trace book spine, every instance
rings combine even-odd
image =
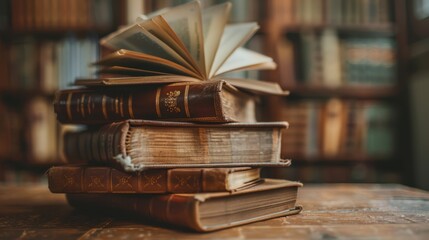
[[[58,120],[63,123],[79,123],[86,124],[105,123],[128,119],[157,119],[207,121],[220,122],[226,122],[227,120],[223,113],[218,84],[174,84],[156,88],[154,87],[146,87],[142,89],[135,90],[129,89],[125,91],[112,91],[106,90],[102,91],[82,90],[78,91],[70,90],[66,90],[58,92],[54,105]]]
[[[215,169],[156,169],[132,173],[126,173],[113,168],[103,167],[77,167],[53,167],[47,172],[50,191],[54,193],[168,193],[187,193],[227,191],[225,181],[227,172]]]
[[[64,134],[64,153],[69,163],[85,163],[89,162],[96,163],[104,163],[107,161],[113,162],[116,156],[125,156],[125,136],[128,132],[129,124],[125,122],[118,123],[114,123],[105,125],[96,131],[89,131],[80,133],[68,132]]]
[[[204,231],[197,219],[198,214],[197,207],[198,202],[193,197],[189,196],[171,194],[161,195],[141,195],[137,197],[133,195],[105,194],[65,194],[70,205],[77,208],[84,208],[90,210],[102,208],[111,209],[116,212],[122,214],[137,216],[152,222],[164,223],[193,229],[199,231]]]

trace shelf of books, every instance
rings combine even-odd
[[[0,178],[7,179],[24,179],[24,173],[33,168],[36,172],[42,168],[46,169],[54,163],[59,163],[58,136],[62,130],[56,121],[52,106],[55,90],[67,87],[73,83],[77,76],[94,76],[94,69],[89,67],[89,63],[94,61],[98,58],[99,52],[98,41],[100,37],[117,28],[123,19],[122,3],[110,0],[102,1],[95,0],[85,1],[65,1],[59,0],[45,1],[23,0],[2,0],[0,4],[0,51],[3,55],[0,59],[0,114],[3,116],[0,121],[0,164],[5,167],[0,174]]]
[[[278,82],[292,93],[286,98],[266,98],[267,118],[274,120],[287,120],[290,124],[289,130],[284,132],[282,154],[295,160],[295,166],[286,171],[303,181],[320,182],[336,182],[347,181],[368,182],[375,181],[386,182],[395,180],[401,181],[401,160],[399,156],[403,156],[399,147],[405,140],[398,129],[404,123],[400,117],[404,89],[400,88],[406,80],[400,78],[399,54],[401,46],[398,40],[401,33],[397,25],[401,19],[396,16],[399,11],[396,2],[385,0],[369,0],[365,1],[339,0],[314,1],[310,0],[273,0],[266,3],[266,11],[272,13],[265,23],[269,26],[264,30],[264,34],[273,36],[273,51],[278,64],[277,73],[270,75],[270,80]],[[366,173],[357,178],[354,170],[354,166]],[[393,166],[385,173],[379,163]]]

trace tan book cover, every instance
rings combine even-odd
[[[241,190],[257,184],[260,180],[260,169],[247,167],[235,168],[187,168],[165,169],[151,169],[139,172],[128,173],[109,167],[83,166],[59,166],[50,168],[47,172],[49,187],[50,191],[54,193],[128,193],[132,194],[139,193],[187,193],[210,192],[233,191]]]
[[[207,232],[236,226],[268,219],[278,217],[290,215],[299,213],[302,208],[296,204],[298,189],[302,184],[298,182],[293,182],[285,180],[266,179],[264,183],[255,186],[242,191],[232,192],[186,194],[139,195],[133,194],[67,194],[67,198],[70,204],[75,207],[91,210],[96,210],[104,209],[112,214],[117,213],[127,216],[136,216],[151,223],[156,222],[173,226],[178,226],[201,232]]]
[[[290,165],[289,161],[280,160],[281,131],[288,126],[287,122],[232,123],[224,124],[199,124],[179,122],[171,122],[136,120],[130,120],[105,125],[100,128],[91,129],[77,132],[70,132],[65,134],[64,139],[65,156],[70,163],[82,163],[111,164],[127,171],[138,171],[148,168],[202,167],[221,167],[275,165]]]

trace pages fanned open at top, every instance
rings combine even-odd
[[[109,81],[90,79],[80,79],[76,80],[76,85],[112,85],[165,83],[165,78],[168,78],[170,83],[188,81],[204,81],[218,79],[229,81],[223,74],[236,71],[275,69],[276,65],[272,58],[242,47],[254,34],[260,28],[256,22],[226,24],[231,10],[231,3],[225,3],[202,9],[200,1],[191,1],[191,2],[172,8],[150,18],[138,20],[135,24],[122,28],[100,40],[100,44],[114,52],[93,63],[101,68],[97,71],[101,74],[109,74]],[[250,90],[259,94],[269,94],[286,95],[288,91],[283,91],[276,83],[264,82],[260,81],[255,88],[255,82],[248,79],[236,79],[230,83],[244,90]],[[262,85],[262,90],[256,90]]]

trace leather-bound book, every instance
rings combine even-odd
[[[296,205],[298,187],[302,187],[301,183],[282,180],[266,179],[264,183],[255,186],[242,191],[232,192],[205,193],[189,194],[163,194],[159,195],[149,194],[97,194],[93,193],[81,194],[67,194],[67,198],[70,204],[75,207],[95,211],[100,211],[105,210],[111,214],[120,214],[128,217],[133,216],[137,216],[150,223],[157,222],[160,224],[167,224],[171,226],[177,226],[195,230],[201,232],[213,231],[277,217],[285,216],[299,213],[302,208]]]
[[[54,107],[58,120],[63,123],[100,124],[129,119],[141,119],[208,122],[255,122],[255,96],[238,90],[224,81],[213,81],[180,83],[163,85],[152,85],[120,87],[88,88],[61,90],[57,92],[54,103]]]
[[[283,165],[287,165],[291,162],[280,160],[281,131],[288,126],[287,122],[243,123],[213,124],[199,124],[179,122],[171,122],[136,120],[129,120],[105,125],[101,127],[77,132],[66,133],[64,137],[64,155],[70,163],[112,164],[126,171],[140,171],[146,168],[206,167],[221,167]]]
[[[244,189],[254,185],[261,181],[260,176],[260,168],[254,168],[245,167],[237,168],[187,168],[165,169],[152,169],[139,172],[128,173],[108,167],[78,166],[59,166],[50,168],[47,173],[49,186],[50,191],[54,193],[187,193],[210,192],[235,191]]]

